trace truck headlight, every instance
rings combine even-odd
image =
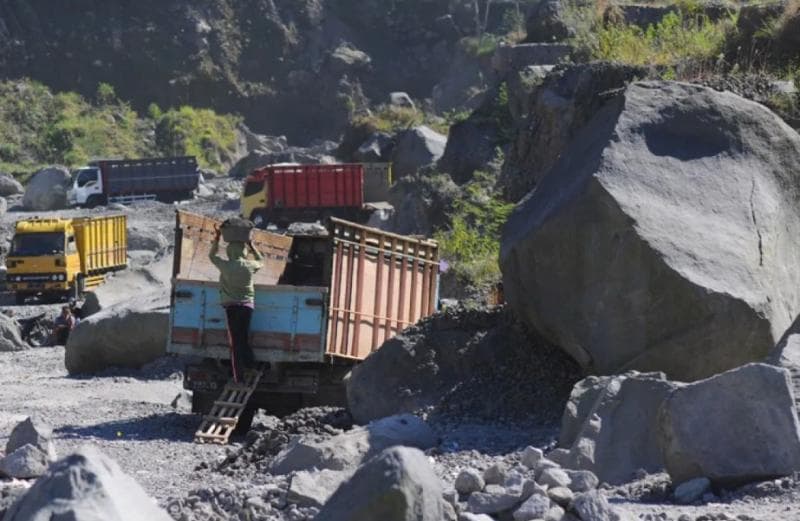
[[[51,278],[51,280],[56,281],[59,279],[58,275],[52,275]]]
[[[59,280],[61,281],[65,281],[66,279],[66,278],[64,274],[60,274],[59,276]]]

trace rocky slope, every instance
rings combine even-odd
[[[471,1],[431,2],[419,0],[395,0],[389,5],[382,1],[324,0],[203,0],[195,2],[180,0],[129,2],[85,0],[78,6],[55,5],[44,0],[23,0],[0,5],[0,76],[8,78],[28,76],[59,90],[76,90],[86,95],[94,94],[100,81],[116,86],[118,94],[142,110],[152,101],[164,106],[183,104],[212,107],[219,111],[246,114],[249,123],[259,132],[287,134],[291,140],[307,141],[312,138],[336,133],[352,111],[365,103],[364,95],[383,101],[391,90],[406,90],[413,96],[428,97],[450,62],[459,39],[475,30]],[[496,18],[502,15],[503,9],[495,7]]]

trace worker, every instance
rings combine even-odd
[[[60,314],[55,320],[51,337],[51,345],[66,345],[70,333],[75,325],[75,320],[69,306],[63,306]]]
[[[232,371],[235,383],[242,382],[244,374],[244,370],[253,366],[255,361],[249,342],[250,324],[254,307],[254,274],[263,266],[263,256],[253,247],[252,242],[232,242],[227,245],[227,260],[218,256],[221,231],[219,228],[209,254],[210,261],[220,270],[220,299],[226,313],[228,333],[231,352]],[[251,251],[256,260],[248,260],[246,249]]]

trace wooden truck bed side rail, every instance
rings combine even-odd
[[[331,219],[330,232],[333,250],[327,354],[335,357],[362,360],[386,341],[410,325],[435,312],[438,298],[439,250],[437,242],[398,235],[336,219]]]
[[[209,217],[178,210],[176,214],[176,229],[173,276],[185,280],[208,281],[218,281],[219,271],[209,260],[208,255],[216,233],[216,226],[221,222]],[[265,285],[277,284],[286,267],[292,243],[292,238],[259,230],[253,230],[253,245],[265,256],[264,267],[255,275],[255,283]],[[220,251],[223,256],[225,247],[223,242]]]

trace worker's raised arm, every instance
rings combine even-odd
[[[220,267],[224,262],[222,258],[218,256],[220,237],[220,231],[218,229],[214,240],[212,243],[209,253],[209,259],[215,266]]]
[[[250,242],[249,240],[248,245],[254,256],[255,260],[261,262],[264,258],[263,254],[256,249],[253,244],[251,240]]]

